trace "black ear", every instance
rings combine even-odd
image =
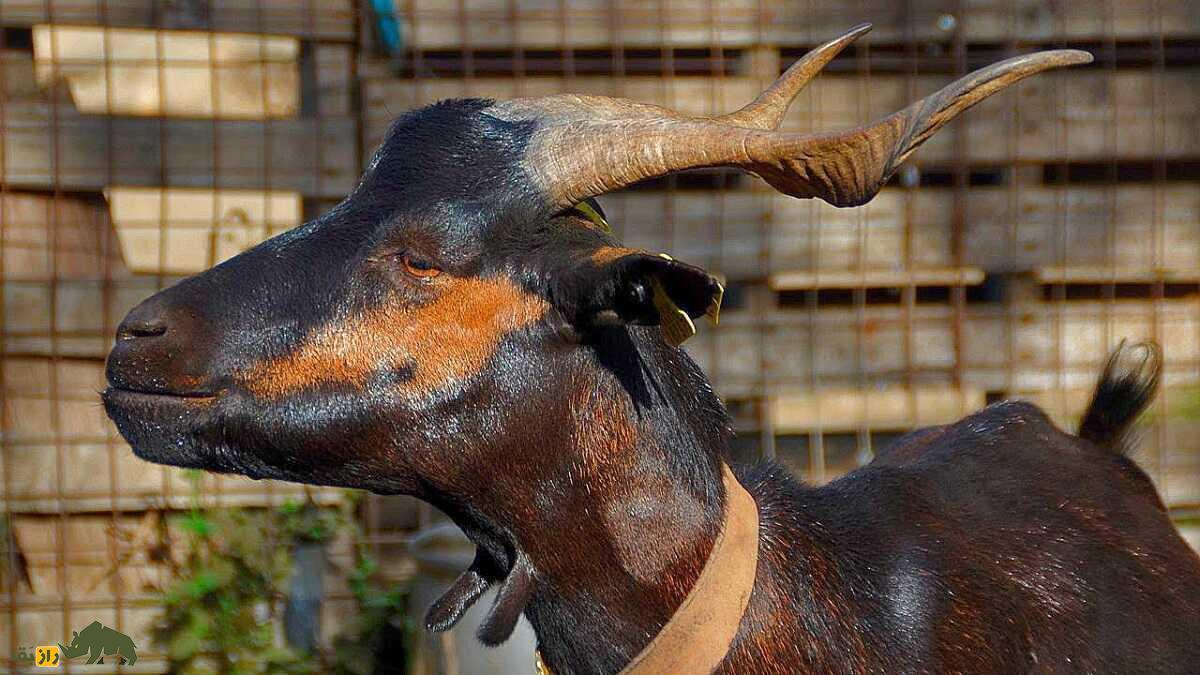
[[[724,289],[719,280],[700,268],[677,261],[664,254],[653,254],[637,250],[605,247],[558,277],[553,287],[553,302],[560,312],[581,332],[597,326],[621,324],[660,325],[668,342],[676,347],[696,332],[692,320],[707,315],[716,324]]]

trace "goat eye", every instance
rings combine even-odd
[[[438,276],[442,272],[434,263],[425,258],[419,256],[410,251],[406,251],[401,256],[401,260],[407,272],[411,275],[418,278],[427,280]]]

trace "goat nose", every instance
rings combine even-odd
[[[137,317],[129,316],[121,323],[117,330],[117,340],[128,340],[139,338],[159,337],[167,333],[167,324],[159,317]]]

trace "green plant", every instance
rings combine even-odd
[[[180,562],[168,554],[158,556],[169,565],[172,580],[164,592],[164,615],[153,636],[156,643],[167,652],[171,673],[288,673],[329,672],[351,674],[376,672],[377,658],[386,651],[403,653],[414,628],[406,621],[407,589],[382,590],[373,580],[378,565],[359,544],[356,566],[345,574],[358,610],[335,639],[331,651],[309,657],[280,644],[276,631],[292,568],[293,544],[301,542],[325,543],[343,532],[359,543],[364,538],[353,515],[361,494],[347,491],[342,509],[324,508],[310,501],[288,501],[276,509],[204,509],[199,506],[199,472],[192,472],[193,507],[175,519],[175,529],[183,534],[185,554]],[[171,551],[170,542],[158,542],[155,551]]]
[[[155,642],[166,650],[172,673],[291,673],[312,672],[312,665],[276,641],[275,621],[290,568],[288,547],[273,546],[262,537],[273,528],[271,512],[242,509],[206,510],[194,508],[177,522],[187,541],[187,552],[173,572],[174,580],[164,594],[164,616],[154,635]]]
[[[380,661],[388,661],[387,652],[398,652],[400,662],[410,652],[407,648],[416,630],[408,616],[408,593],[406,588],[382,589],[372,579],[377,570],[377,563],[360,547],[358,566],[348,575],[348,584],[355,598],[358,609],[356,616],[334,640],[332,653],[329,660],[329,671],[338,675],[366,675],[380,671]],[[399,640],[399,650],[391,642]],[[393,667],[404,664],[384,663]]]

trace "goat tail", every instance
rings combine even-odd
[[[1129,345],[1123,340],[1108,359],[1079,427],[1078,436],[1110,451],[1123,454],[1129,449],[1127,436],[1132,425],[1153,399],[1158,389],[1162,367],[1161,347],[1150,340]]]

